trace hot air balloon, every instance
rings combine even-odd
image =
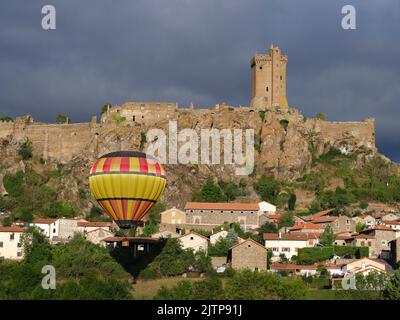
[[[163,167],[155,158],[140,152],[126,151],[119,151],[106,154],[99,158],[94,164],[91,169],[89,179],[90,188],[93,195],[104,210],[117,224],[120,228],[125,229],[136,227],[149,210],[153,207],[165,189],[166,182],[165,171]]]

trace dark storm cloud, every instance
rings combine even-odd
[[[400,91],[400,45],[398,40],[400,29],[400,2],[396,0],[344,1],[318,0],[196,0],[129,0],[42,1],[2,0],[0,4],[0,113],[14,116],[29,113],[37,120],[52,121],[58,113],[66,113],[75,121],[88,121],[104,102],[121,103],[128,101],[178,101],[182,107],[193,101],[196,106],[208,107],[220,102],[236,105],[247,105],[250,97],[250,58],[254,53],[265,51],[271,42],[278,45],[289,55],[288,74],[288,97],[290,105],[299,108],[306,115],[311,116],[318,112],[325,112],[331,120],[359,120],[371,116],[376,118],[378,147],[380,152],[400,161],[398,130]],[[353,4],[357,10],[357,31],[345,31],[340,27],[341,9],[344,4]],[[48,32],[41,30],[41,7],[50,3],[57,8],[57,30]]]

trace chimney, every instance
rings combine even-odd
[[[282,236],[282,233],[280,232],[278,234],[280,240]]]

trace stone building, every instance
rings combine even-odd
[[[230,223],[239,223],[244,230],[248,230],[258,228],[260,225],[260,217],[266,213],[264,210],[272,210],[277,207],[265,202],[257,203],[213,203],[193,202],[189,202],[185,205],[186,223],[194,227],[201,228],[219,226],[227,222]]]
[[[375,253],[376,243],[377,241],[375,237],[369,234],[364,234],[362,233],[357,235],[348,237],[345,241],[346,245],[362,247],[366,247],[365,246],[369,248],[369,257],[373,258],[377,258],[377,256]]]
[[[120,120],[142,124],[151,123],[164,120],[172,120],[177,118],[178,114],[178,104],[174,102],[129,102],[120,106],[116,106],[110,107],[107,111],[102,114],[101,119],[101,123],[108,123]]]
[[[324,230],[328,224],[329,225],[330,225],[335,233],[350,232],[355,232],[356,230],[356,222],[349,217],[342,215],[338,216],[330,216],[322,217],[316,220],[313,220],[313,223],[316,224],[320,225]]]
[[[111,232],[100,228],[97,229],[93,230],[86,233],[86,240],[87,240],[95,244],[98,244],[102,246],[105,246],[105,242],[103,240],[110,237],[114,236],[115,235]]]
[[[396,234],[395,230],[385,226],[377,226],[372,228],[360,231],[360,234],[365,235],[369,235],[375,238],[375,240],[370,248],[369,256],[372,258],[376,258],[389,259],[390,255],[390,241],[395,240],[396,238]]]
[[[180,210],[175,207],[172,208],[164,211],[160,213],[161,217],[161,224],[176,224],[180,225],[186,223],[186,214],[184,211]]]
[[[257,54],[251,59],[252,81],[252,93],[250,106],[256,109],[270,109],[276,107],[284,109],[288,109],[288,104],[286,96],[286,65],[288,61],[288,55],[282,55],[280,49],[271,45],[268,54]]]
[[[253,271],[265,271],[267,268],[267,252],[266,248],[257,242],[249,238],[249,239],[232,247],[231,248],[228,257],[228,262],[232,268],[236,270],[245,269],[249,269]]]

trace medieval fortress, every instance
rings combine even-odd
[[[253,128],[256,134],[257,154],[257,167],[294,177],[309,164],[312,156],[324,153],[332,146],[346,152],[361,151],[365,154],[376,154],[374,119],[369,119],[359,122],[331,122],[318,119],[307,119],[296,109],[289,107],[286,95],[286,67],[289,57],[282,54],[278,47],[271,46],[268,53],[255,55],[250,61],[252,86],[250,105],[245,107],[234,107],[221,103],[207,109],[196,108],[192,105],[181,109],[176,102],[130,102],[109,107],[101,116],[100,121],[95,115],[89,123],[63,124],[47,124],[33,121],[31,116],[17,117],[14,122],[0,122],[0,139],[3,155],[7,147],[17,146],[28,137],[32,142],[35,156],[48,160],[64,163],[82,155],[94,158],[104,153],[122,149],[130,149],[143,147],[143,133],[152,128],[167,128],[169,120],[176,120],[179,128],[204,129],[208,128],[227,129],[239,128],[244,129]],[[9,148],[8,154],[14,153],[16,148]]]

